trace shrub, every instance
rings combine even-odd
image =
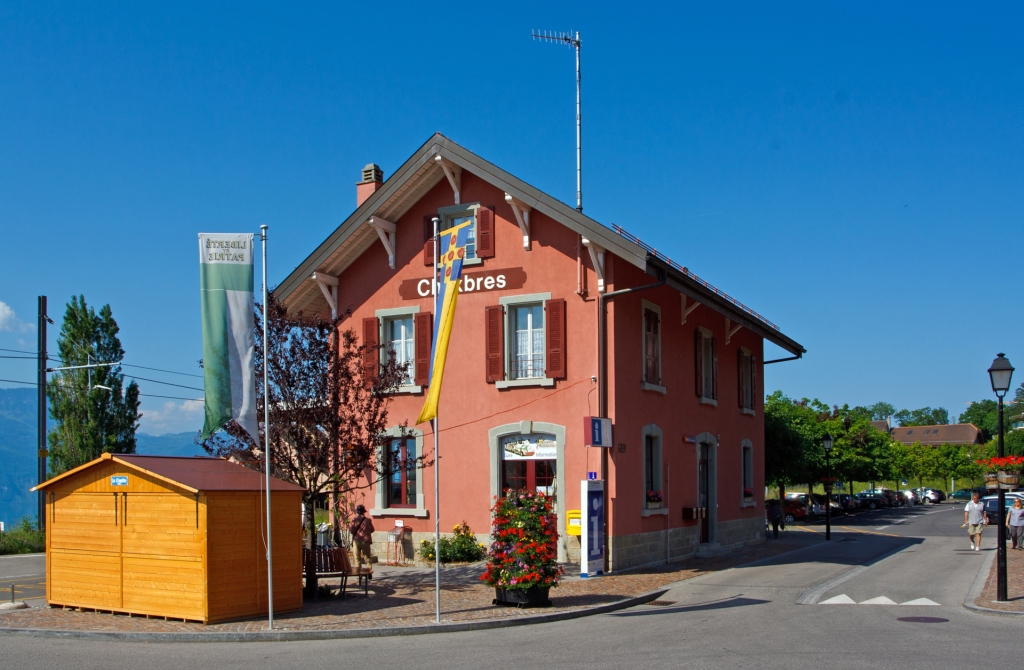
[[[491,586],[509,590],[513,589],[526,590],[532,587],[556,587],[563,570],[557,563],[557,517],[552,508],[551,498],[541,493],[525,491],[508,491],[496,503],[492,510],[492,532],[493,540],[488,555],[488,566],[480,579]]]
[[[45,532],[38,529],[29,521],[28,517],[23,517],[20,522],[11,529],[0,534],[0,555],[11,554],[37,553],[45,550]]]
[[[439,541],[441,563],[462,562],[473,562],[481,560],[485,554],[485,546],[477,542],[469,526],[464,521],[454,527],[452,536],[442,536]],[[421,559],[428,561],[434,561],[434,540],[422,540],[419,551]]]

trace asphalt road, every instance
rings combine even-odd
[[[833,541],[763,563],[722,572],[680,583],[659,599],[662,605],[647,605],[610,614],[559,623],[465,633],[391,638],[285,643],[147,644],[0,636],[0,655],[4,666],[30,669],[136,667],[154,670],[188,667],[246,668],[335,668],[341,666],[398,666],[452,670],[483,667],[676,668],[794,668],[812,663],[844,668],[956,668],[1019,663],[1022,629],[1020,620],[977,614],[961,607],[987,553],[993,551],[994,533],[985,539],[986,552],[968,552],[960,505],[949,504],[870,513],[836,521]],[[899,604],[926,598],[935,605],[857,604],[881,596]],[[845,595],[852,604],[823,604],[827,600]],[[900,621],[923,616],[935,622]],[[811,526],[800,532],[821,532],[820,526]]]

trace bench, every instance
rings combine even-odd
[[[369,583],[372,578],[372,568],[365,568],[353,569],[349,558],[348,551],[343,547],[317,547],[312,553],[308,547],[303,547],[303,556],[304,574],[308,572],[311,562],[315,560],[314,570],[318,577],[325,578],[339,577],[339,586],[341,595],[345,596],[349,577],[355,577],[357,581],[357,588],[362,588],[367,598]]]

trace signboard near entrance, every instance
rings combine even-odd
[[[525,284],[527,276],[522,267],[474,272],[465,272],[460,280],[460,294],[522,288]],[[417,300],[431,296],[431,282],[429,277],[420,279],[409,279],[400,283],[398,291],[400,296],[404,300]]]
[[[586,447],[597,447],[610,448],[613,446],[612,433],[612,422],[610,418],[592,417],[584,417],[584,442]]]
[[[581,485],[581,511],[582,515],[581,542],[581,577],[586,578],[602,574],[605,548],[603,544],[604,512],[603,500],[604,484],[603,480],[582,480]]]

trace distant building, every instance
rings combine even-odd
[[[871,425],[878,430],[887,434],[891,434],[892,430],[889,420],[885,419],[880,421],[871,421]]]
[[[937,446],[945,444],[961,445],[980,444],[984,442],[981,430],[972,424],[962,424],[896,427],[891,430],[892,439],[908,445],[918,441],[923,445]]]

